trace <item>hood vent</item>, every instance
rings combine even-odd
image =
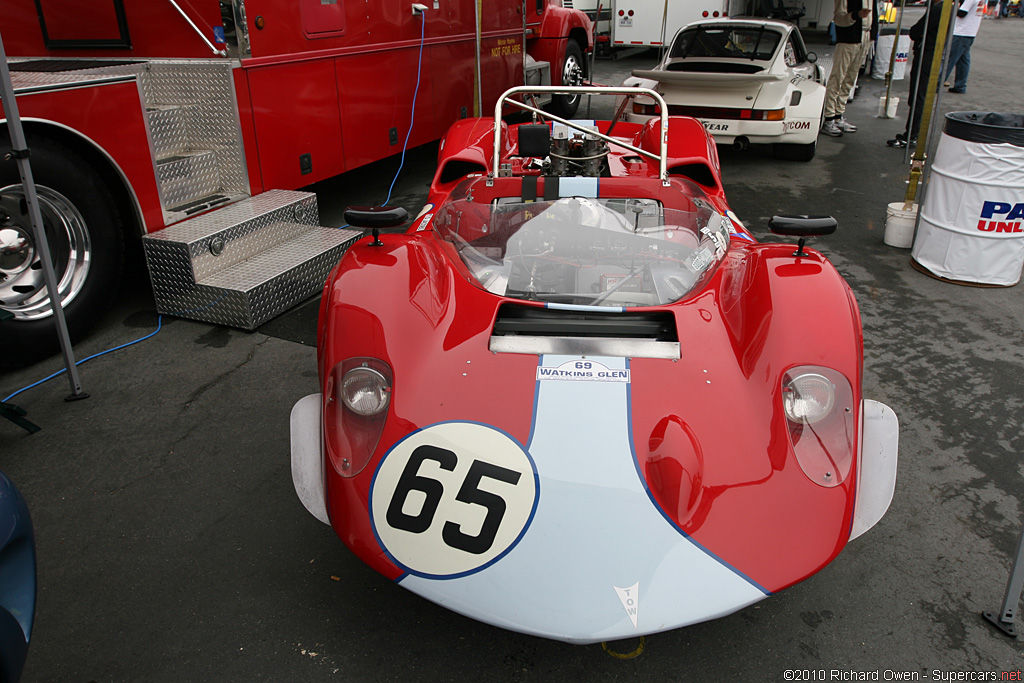
[[[503,304],[499,308],[490,340],[489,350],[499,353],[582,355],[679,359],[680,353],[675,318],[670,311],[637,311],[609,312],[507,304]]]

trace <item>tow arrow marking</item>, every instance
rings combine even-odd
[[[612,585],[616,592],[634,627],[638,628],[638,609],[639,593],[638,586],[638,582],[627,588],[622,588]]]

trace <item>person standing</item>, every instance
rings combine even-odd
[[[888,146],[901,148],[916,143],[919,131],[927,93],[927,89],[942,12],[942,0],[932,0],[931,9],[910,28],[909,35],[913,44],[913,53],[909,84],[910,88],[909,101],[913,102],[912,113],[908,110],[908,116],[904,132],[887,141]]]
[[[951,42],[945,78],[947,82],[955,66],[956,70],[955,80],[949,89],[949,93],[965,94],[970,65],[970,49],[978,32],[983,17],[985,13],[985,0],[960,0],[954,27],[953,37]]]
[[[833,19],[836,29],[837,44],[833,57],[833,69],[826,88],[824,116],[821,133],[835,137],[854,132],[858,129],[844,118],[845,109],[872,37],[871,32],[875,24],[869,0],[835,0],[835,11]]]

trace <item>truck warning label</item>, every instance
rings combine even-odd
[[[517,38],[501,38],[496,41],[496,46],[490,49],[490,56],[495,57],[507,56],[514,54],[521,54],[522,50],[522,46]]]

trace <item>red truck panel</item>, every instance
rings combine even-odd
[[[41,25],[34,0],[3,0],[0,4],[0,24],[4,29],[5,50],[10,56],[99,57],[143,58],[148,57],[213,58],[213,53],[196,32],[169,2],[149,0],[122,0],[131,48],[106,47],[89,49],[49,48],[44,43]],[[115,38],[119,35],[114,0],[40,0],[48,36],[53,40],[101,40]],[[210,42],[214,42],[214,28],[222,25],[219,3],[214,0],[176,0]]]
[[[302,0],[297,13],[293,0],[246,0],[246,10],[253,58],[260,58],[345,48],[371,48],[375,45],[387,46],[392,43],[420,39],[422,21],[426,20],[425,33],[427,42],[440,38],[472,38],[475,31],[475,0],[437,0],[437,10],[433,0],[422,1],[428,8],[422,18],[412,14],[412,0],[374,0],[372,13],[363,1],[339,0],[333,5],[322,5],[319,0]],[[481,29],[483,33],[522,29],[521,0],[486,0],[481,10]],[[262,19],[263,29],[256,28],[258,18]]]
[[[337,93],[335,86],[335,64],[333,59],[319,59],[247,70],[253,119],[263,188],[295,188],[334,176],[346,170]],[[312,156],[312,172],[304,175],[300,169],[300,157],[304,153]],[[255,176],[250,182],[255,185]]]
[[[164,227],[156,180],[147,139],[146,127],[136,82],[126,82],[21,95],[17,98],[19,112],[28,133],[35,130],[39,121],[51,122],[61,127],[71,129],[106,153],[130,182],[143,213],[147,231],[151,232]]]

